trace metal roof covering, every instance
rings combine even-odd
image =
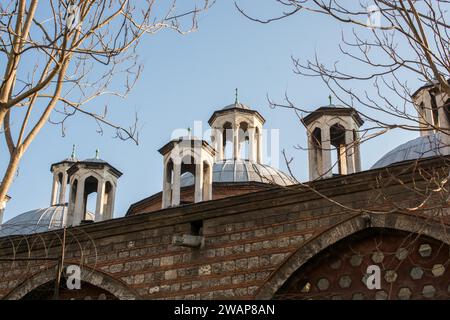
[[[259,182],[284,186],[291,185],[297,183],[294,178],[283,172],[270,166],[246,160],[238,160],[231,159],[217,162],[213,166],[213,183],[222,182],[232,183],[233,182]],[[195,184],[194,183],[194,177],[191,173],[187,172],[181,176],[181,186],[183,187]]]

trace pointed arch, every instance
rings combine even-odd
[[[81,273],[81,278],[83,282],[87,283],[109,292],[117,298],[121,300],[139,300],[140,298],[138,294],[121,281],[113,278],[100,271],[84,266],[82,266]],[[5,300],[18,300],[24,297],[24,296],[40,286],[52,281],[55,279],[56,267],[53,267],[39,273],[35,274],[24,281],[4,297]]]
[[[343,239],[363,230],[370,228],[383,228],[421,234],[440,241],[446,244],[450,244],[450,239],[448,235],[450,231],[450,227],[442,225],[441,223],[431,221],[425,217],[400,213],[395,213],[383,214],[359,214],[348,219],[328,229],[305,243],[286,259],[277,270],[272,273],[267,281],[262,286],[259,290],[255,298],[258,299],[271,299],[274,295],[291,276],[297,270],[318,254],[332,245]]]

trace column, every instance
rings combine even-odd
[[[439,154],[446,155],[450,153],[450,122],[447,116],[448,109],[444,106],[447,98],[449,97],[445,93],[441,93],[436,96],[439,116],[439,141],[440,139],[439,147],[439,151],[438,149]]]
[[[239,125],[236,125],[235,129],[234,127],[233,130],[233,158],[235,159],[239,159]]]
[[[174,166],[173,173],[172,193],[172,206],[178,206],[180,203],[180,188],[181,168],[181,162],[179,163],[174,163],[173,168]]]
[[[319,175],[318,165],[320,165],[316,156],[317,153],[316,146],[314,143],[312,135],[308,131],[308,150],[309,170],[309,176],[311,181],[316,179],[320,176]]]
[[[216,161],[220,161],[224,159],[224,154],[223,136],[223,132],[219,129],[215,129],[216,131],[216,150],[217,152],[216,157]]]
[[[351,130],[346,130],[345,135],[346,154],[347,170],[347,174],[350,174],[355,173],[355,151],[353,137],[353,131]]]
[[[96,208],[95,215],[95,222],[102,221],[104,220],[105,200],[105,183],[104,181],[100,181],[98,182],[97,191]]]
[[[67,217],[63,223],[64,226],[69,226],[73,225],[74,214],[75,210],[75,203],[76,197],[74,200],[73,191],[74,186],[73,185],[75,181],[75,179],[74,178],[70,186],[69,202],[68,204]]]
[[[354,131],[354,148],[353,146],[354,152],[355,170],[355,172],[359,172],[361,171],[361,167],[360,148],[359,135],[357,131]]]
[[[66,172],[63,172],[63,175],[60,188],[59,201],[60,204],[65,204],[66,202],[66,191],[68,179],[68,176]]]
[[[195,166],[195,200],[193,201],[197,202],[195,203],[203,201],[203,163],[200,158],[199,162],[201,163],[196,163]]]
[[[73,217],[72,226],[76,226],[80,224],[85,212],[83,212],[85,207],[84,200],[85,179],[83,178],[78,181],[76,197]]]
[[[104,212],[104,219],[102,220],[106,220],[113,219],[113,216],[115,203],[116,185],[112,184],[111,189],[108,195],[107,204],[106,208]]]
[[[248,128],[249,142],[249,160],[253,162],[256,162],[256,145],[255,129],[253,128]]]
[[[321,142],[322,164],[322,169],[320,173],[322,178],[328,178],[333,176],[332,168],[331,153],[330,129],[330,128],[327,126],[321,129]]]
[[[258,131],[257,150],[257,163],[258,163],[262,164],[263,160],[262,148],[263,142],[262,132],[262,128],[261,127]]]
[[[347,162],[347,150],[345,142],[344,144],[340,144],[337,148],[338,152],[338,158],[339,170],[339,174],[344,175],[345,175],[348,173]]]
[[[213,144],[214,150],[215,148],[217,152],[215,157],[216,161],[220,161],[223,160],[223,134],[221,130],[216,128],[217,129],[213,129],[214,145]]]
[[[163,178],[163,186],[162,205],[162,209],[169,207],[171,204],[171,193],[172,195],[171,186],[171,182],[172,172],[169,172],[168,164],[167,163],[164,167]]]
[[[52,186],[51,201],[50,205],[53,206],[57,204],[57,199],[58,181],[58,174],[56,173],[54,173]]]
[[[360,152],[359,143],[357,142],[355,142],[355,148],[354,146],[355,154],[355,168],[356,172],[360,172],[361,170],[361,163]]]
[[[207,198],[203,200],[206,200],[204,201],[212,200],[212,182],[213,176],[212,171],[213,173],[213,163],[209,163],[207,175],[206,179],[207,185]],[[204,179],[206,178],[204,177],[203,177]]]

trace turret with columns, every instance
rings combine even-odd
[[[159,151],[163,156],[164,169],[163,178],[163,192],[162,209],[172,206],[177,206],[181,204],[181,186],[180,182],[182,173],[189,172],[194,175],[195,181],[194,202],[206,201],[212,199],[212,171],[216,152],[206,141],[190,136],[186,136],[171,141],[162,147]]]
[[[226,160],[225,150],[226,146],[230,142],[233,145],[232,158],[237,160],[241,158],[241,149],[243,142],[248,141],[248,160],[258,163],[262,163],[262,131],[265,120],[258,112],[239,102],[236,88],[236,95],[234,103],[219,110],[214,112],[208,122],[211,127],[212,131],[211,139],[214,149],[217,150],[216,161]]]
[[[50,205],[52,206],[60,204],[64,204],[68,202],[67,197],[66,189],[69,182],[68,177],[67,171],[74,163],[78,161],[75,154],[75,145],[73,145],[72,153],[70,157],[64,160],[57,163],[52,164],[50,170],[53,174],[53,178],[51,198]]]
[[[438,131],[447,134],[442,135],[449,145],[450,139],[448,136],[450,135],[450,97],[440,89],[438,82],[430,82],[418,89],[412,96],[413,101],[418,113],[418,117],[420,125],[420,130],[421,136],[431,135]]]
[[[361,171],[361,166],[358,128],[363,125],[363,121],[355,109],[331,105],[319,108],[302,119],[307,129],[309,161],[309,172],[310,180],[325,178],[333,177],[333,167],[337,166],[338,173],[342,175],[349,174]],[[332,164],[332,152],[336,152],[337,163]]]
[[[89,194],[96,192],[97,194],[95,214],[95,222],[100,221],[108,220],[113,218],[114,206],[118,178],[123,174],[105,161],[98,158],[98,149],[95,158],[76,162],[67,170],[70,186],[70,192],[66,225],[71,226],[79,225],[86,218],[87,200]]]

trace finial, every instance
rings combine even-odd
[[[189,126],[187,129],[188,133],[188,137],[191,137],[191,129]]]
[[[332,95],[330,94],[328,98],[329,98],[330,106],[332,105]]]
[[[76,153],[75,154],[76,146],[74,143],[73,145],[71,156],[71,159],[75,159]]]
[[[96,150],[95,159],[99,159],[99,149],[97,148]]]
[[[239,103],[238,102],[238,88],[235,88],[235,104]]]

